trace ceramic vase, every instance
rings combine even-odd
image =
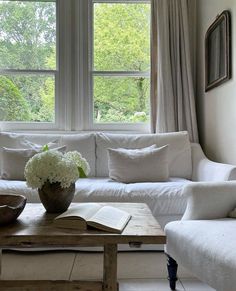
[[[38,189],[39,196],[42,203],[48,213],[61,213],[67,210],[71,203],[73,199],[75,191],[75,183],[71,184],[70,187],[66,188],[62,188],[59,182],[54,183],[46,182],[41,189]]]

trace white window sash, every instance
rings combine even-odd
[[[54,122],[26,122],[22,121],[22,122],[16,121],[18,122],[12,121],[0,121],[0,130],[2,131],[7,130],[5,131],[20,130],[57,130],[64,129],[64,125],[65,123],[63,119],[64,113],[63,115],[64,102],[61,95],[59,86],[61,77],[63,69],[61,70],[63,63],[63,55],[59,57],[59,52],[61,55],[61,50],[59,50],[59,39],[62,39],[64,37],[63,32],[61,28],[65,24],[60,19],[60,23],[58,18],[62,19],[60,14],[65,13],[63,5],[64,1],[62,0],[52,1],[41,1],[44,2],[56,2],[56,17],[57,21],[56,26],[56,41],[57,39],[56,47],[57,53],[56,51],[57,58],[58,70],[44,70],[38,69],[40,70],[22,69],[1,69],[0,74],[7,75],[7,74],[18,75],[54,75],[55,79],[55,118]],[[61,61],[60,63],[58,62],[59,58]],[[26,3],[29,0],[25,0]]]
[[[152,1],[150,0],[90,0],[94,3],[122,3],[120,4],[125,3],[129,4],[136,3],[149,3]]]
[[[125,1],[117,0],[88,0],[87,4],[83,3],[86,5],[86,11],[88,20],[87,23],[83,23],[86,28],[88,39],[87,55],[84,57],[83,62],[85,67],[83,71],[87,71],[88,79],[86,83],[86,92],[87,93],[83,92],[89,97],[84,100],[84,113],[83,124],[85,130],[108,130],[121,131],[148,132],[150,131],[150,127],[149,123],[123,123],[119,122],[101,123],[95,123],[93,115],[94,108],[93,103],[93,77],[96,76],[119,77],[137,77],[141,76],[145,77],[150,78],[150,72],[148,71],[143,72],[135,71],[100,71],[94,70],[93,65],[93,43],[94,35],[93,30],[94,26],[93,19],[94,21],[93,8],[95,3],[150,3],[150,0],[123,0]]]

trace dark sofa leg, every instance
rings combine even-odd
[[[167,259],[167,265],[169,285],[171,290],[176,290],[176,281],[178,280],[177,275],[177,271],[178,265],[176,261],[171,257],[167,254],[166,253]]]

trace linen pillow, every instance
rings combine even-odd
[[[148,134],[134,134],[100,133],[96,133],[96,177],[105,177],[109,175],[108,166],[108,160],[107,149],[111,148],[115,149],[120,148],[135,149],[139,149],[155,144],[159,147],[169,144],[168,152],[169,174],[172,177],[178,177],[192,180],[191,179],[192,175],[192,169],[191,146],[187,132],[170,132],[172,133]]]
[[[43,145],[48,144],[50,149],[53,148],[60,146],[61,144],[60,145],[61,136],[56,135],[52,134],[25,134],[19,133],[5,132],[1,132],[0,135],[0,168],[2,168],[2,154],[1,147],[3,147],[15,149],[29,149],[38,151],[42,150]],[[1,177],[2,173],[0,173]]]
[[[153,146],[147,148],[139,149],[108,149],[108,155],[109,177],[114,180],[121,182],[127,183],[142,182],[150,182],[167,181],[169,177],[168,160],[168,145],[158,148],[153,148]]]
[[[40,152],[40,150],[30,149],[14,149],[10,148],[2,147],[1,152],[2,159],[1,168],[1,178],[7,180],[25,180],[24,173],[24,169],[26,164],[28,160],[36,154]],[[57,150],[63,152],[65,152],[66,148],[66,146],[56,148],[52,149],[49,150]]]
[[[41,151],[42,150],[44,145],[47,145],[49,149],[57,149],[59,147],[60,139],[61,138],[58,138],[54,140],[44,144],[40,144],[32,142],[26,138],[24,137],[23,137],[21,142],[20,142],[23,147],[23,148],[30,149],[37,151]]]

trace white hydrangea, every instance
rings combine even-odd
[[[27,162],[24,173],[26,180],[28,186],[34,189],[41,189],[45,182],[49,181],[51,183],[59,182],[62,188],[67,188],[79,178],[79,174],[77,162],[79,162],[67,157],[67,155],[57,151],[51,151],[49,150],[35,155]],[[80,154],[78,155],[84,160]],[[81,162],[84,163],[84,161]]]
[[[81,167],[83,170],[86,176],[88,175],[90,171],[90,167],[88,163],[85,158],[83,158],[81,154],[79,152],[75,151],[72,151],[65,153],[65,157],[69,159],[70,160],[75,161],[77,165],[77,167]]]

